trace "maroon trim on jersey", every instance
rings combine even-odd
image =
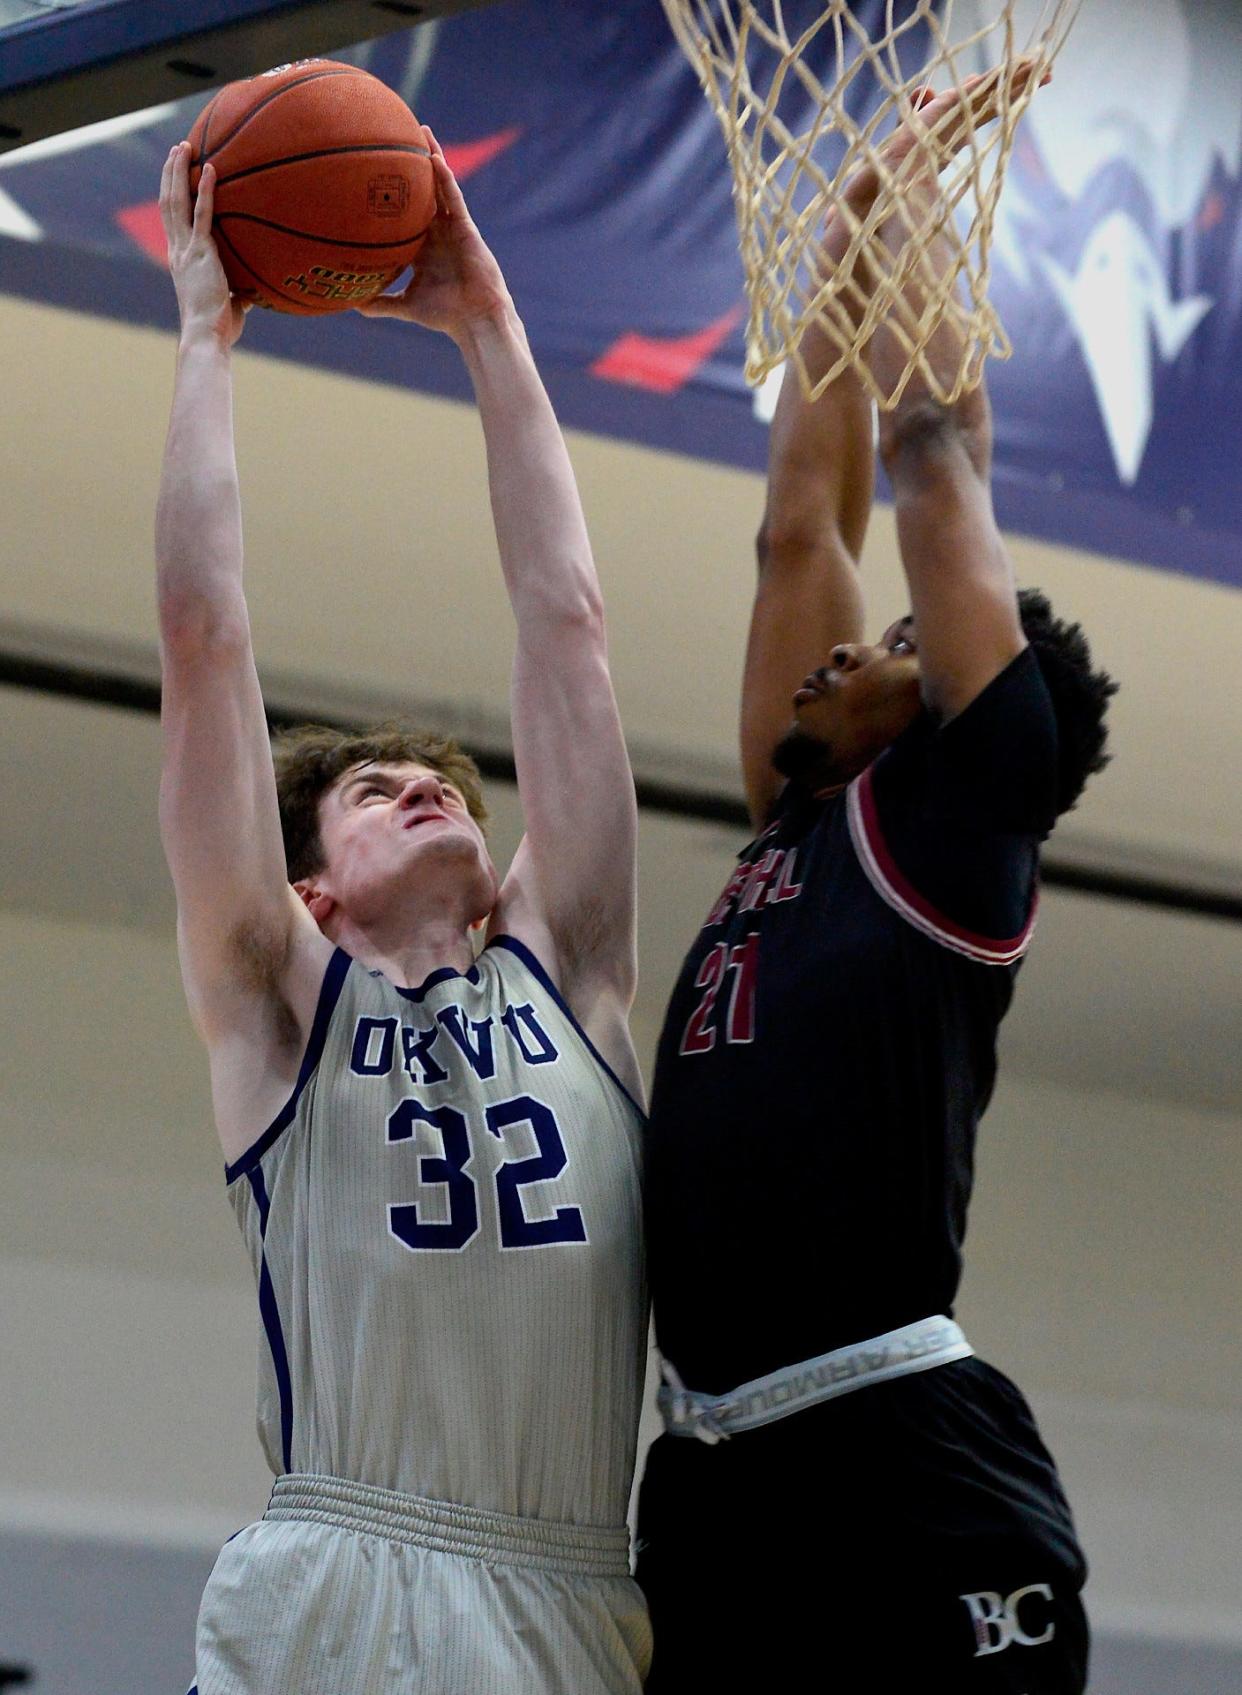
[[[1038,890],[1033,897],[1027,923],[1019,934],[1005,940],[985,937],[969,931],[940,912],[907,881],[894,860],[883,835],[874,794],[873,768],[869,767],[850,785],[847,796],[847,814],[852,842],[864,872],[881,898],[912,926],[945,947],[984,964],[1005,966],[1016,962],[1027,950],[1034,930],[1038,904]]]

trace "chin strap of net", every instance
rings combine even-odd
[[[856,370],[882,408],[893,408],[916,373],[940,402],[949,406],[980,381],[987,357],[1008,358],[1012,347],[988,298],[992,227],[1018,121],[1066,38],[1082,0],[884,0],[869,11],[882,16],[872,35],[847,0],[819,0],[813,20],[791,35],[784,13],[807,15],[807,0],[662,0],[674,33],[700,79],[726,137],[749,305],[745,378],[756,385],[787,359],[794,360],[806,397],[814,399],[849,367]],[[979,89],[931,128],[921,123],[914,100],[919,89],[949,90],[983,70],[995,91],[988,121],[975,123]],[[880,325],[900,341],[906,363],[899,380],[880,386],[862,355]],[[812,322],[821,328],[840,357],[812,382],[798,347]],[[879,174],[879,193],[860,219],[842,196],[846,184],[865,166]],[[826,272],[819,253],[826,217],[834,207],[850,238],[841,258]],[[918,139],[900,160],[885,145],[900,125],[912,125]],[[1019,42],[1014,15],[1018,5],[1035,23]],[[1014,79],[1018,62],[1033,60],[1032,74]],[[869,71],[875,98],[858,81]],[[941,326],[934,363],[928,347]]]

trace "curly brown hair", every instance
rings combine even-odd
[[[312,723],[282,730],[272,741],[281,826],[289,881],[296,882],[323,868],[324,858],[319,822],[319,802],[343,773],[364,762],[397,763],[414,762],[431,769],[460,791],[471,816],[485,832],[488,819],[478,767],[454,740],[411,724],[391,721],[354,733]]]

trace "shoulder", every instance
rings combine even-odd
[[[926,713],[851,785],[846,806],[850,836],[863,871],[884,902],[914,928],[957,953],[987,965],[1014,964],[1029,946],[1036,911],[1040,846],[1056,817],[1057,749],[1055,714],[1035,656],[1026,648],[957,716],[943,723]]]
[[[639,1111],[643,1111],[644,1086],[628,1024],[629,1001],[616,994],[602,979],[578,981],[572,999],[531,937],[496,929],[479,959],[496,973],[509,991],[520,986],[521,993],[532,993],[570,1029],[587,1054],[621,1089]]]
[[[1033,837],[924,831],[886,822],[877,804],[870,770],[851,786],[847,804],[850,839],[865,877],[884,904],[914,930],[958,955],[988,966],[1012,966],[1026,953],[1033,933],[1038,901],[1038,843]]]
[[[182,913],[178,917],[178,951],[189,1010],[198,1031],[209,1050],[220,1042],[248,1041],[263,1049],[283,1050],[300,1046],[309,1028],[325,969],[335,950],[292,889],[286,886],[285,898],[276,912],[239,913],[222,937],[222,944],[206,962]]]
[[[1057,724],[1052,700],[1034,652],[1027,646],[959,713],[945,721],[926,711],[876,760],[869,773],[877,807],[885,817],[915,810],[927,825],[991,833],[1045,836],[1055,824],[1057,783]]]

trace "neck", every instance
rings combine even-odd
[[[862,773],[882,749],[882,745],[856,752],[851,758],[843,758],[837,751],[825,749],[823,758],[808,761],[804,770],[799,772],[796,779],[804,790],[816,799],[829,798],[844,791]]]
[[[864,758],[844,764],[838,757],[823,757],[818,759],[809,759],[803,768],[790,773],[791,779],[804,793],[817,800],[829,798],[843,792],[868,763]]]
[[[392,934],[386,926],[373,926],[358,922],[345,915],[324,927],[328,937],[367,969],[377,970],[397,987],[417,987],[434,971],[447,968],[464,973],[472,967],[474,955],[469,926],[446,915],[420,924],[414,933]]]

